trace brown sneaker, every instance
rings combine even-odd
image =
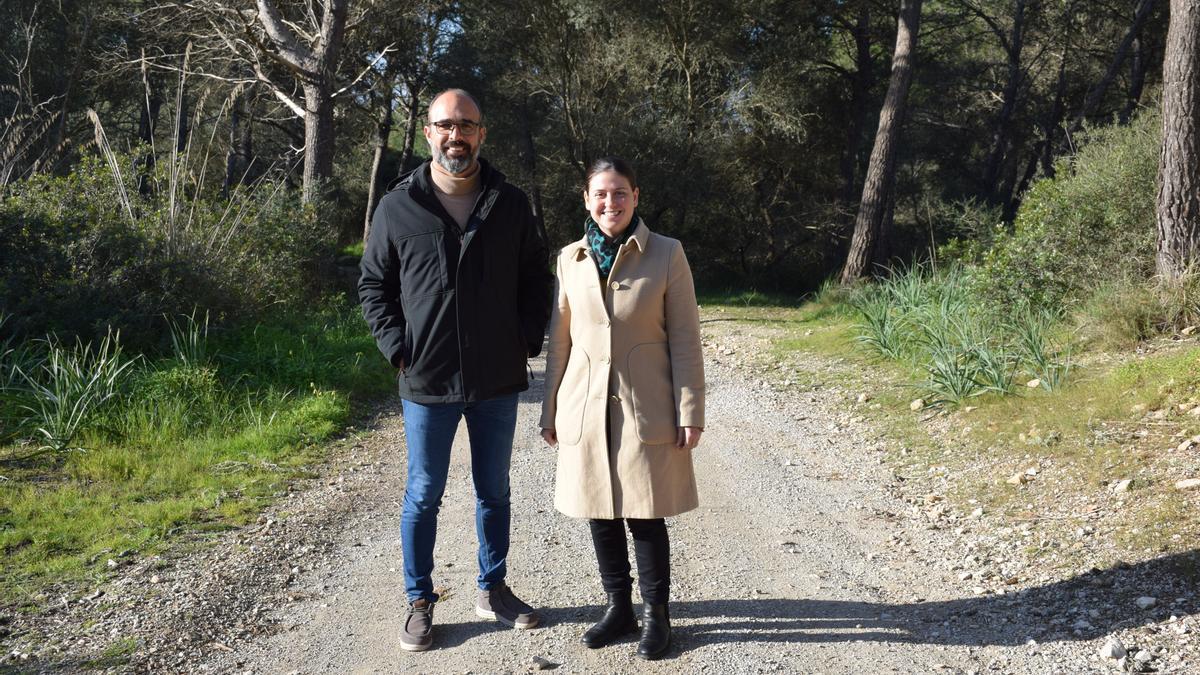
[[[475,613],[482,618],[496,620],[505,625],[519,629],[528,629],[536,627],[540,622],[540,617],[534,609],[516,597],[506,584],[502,583],[489,590],[478,590]]]
[[[423,598],[412,602],[409,606],[400,637],[401,646],[404,651],[423,651],[428,649],[432,646],[433,603]]]

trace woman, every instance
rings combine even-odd
[[[603,618],[583,635],[582,642],[590,648],[600,648],[639,628],[631,601],[632,582],[624,525],[632,532],[644,618],[637,654],[646,659],[660,658],[669,649],[669,541],[664,518],[688,511],[699,505],[690,453],[699,442],[704,422],[704,378],[697,306],[692,278],[680,241],[652,233],[636,215],[639,192],[633,168],[617,157],[597,159],[586,177],[584,200],[589,213],[583,238],[563,249],[557,259],[558,290],[551,320],[544,399],[541,419],[542,437],[558,450],[555,507],[566,515],[588,519],[608,606]]]

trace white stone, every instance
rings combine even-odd
[[[1101,658],[1117,660],[1125,657],[1127,653],[1125,648],[1119,639],[1114,638],[1107,641],[1101,648],[1099,652]]]
[[[1149,609],[1157,605],[1157,599],[1150,596],[1142,596],[1137,599],[1136,603],[1139,608],[1145,610]]]

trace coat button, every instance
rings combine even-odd
[[[612,289],[616,290],[620,288],[620,283],[616,281],[612,281],[610,285]]]
[[[611,396],[610,397],[610,402],[615,403],[620,403],[621,399],[618,395],[613,395]]]
[[[606,356],[600,359],[603,364],[607,364],[610,363],[610,358]]]

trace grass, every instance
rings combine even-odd
[[[393,386],[391,370],[383,363],[355,308],[338,306],[208,337],[202,322],[194,321],[175,337],[174,352],[140,366],[116,399],[105,404],[80,434],[79,451],[33,454],[16,445],[0,450],[0,522],[0,548],[4,553],[0,600],[7,605],[37,607],[46,588],[55,584],[95,583],[107,574],[106,560],[130,553],[155,553],[179,535],[228,528],[251,520],[269,499],[285,491],[289,482],[311,474],[310,466],[323,460],[323,442],[348,424],[354,404],[388,394]]]
[[[124,667],[137,650],[138,642],[132,638],[123,638],[111,643],[94,659],[85,664],[88,668],[97,670]]]
[[[984,395],[1006,396],[1014,392],[1018,381],[1037,380],[1037,385],[1051,391],[1066,383],[1072,367],[1070,340],[1061,332],[1062,315],[1021,306],[1005,313],[983,301],[972,292],[968,271],[955,267],[938,271],[926,266],[918,265],[899,270],[877,284],[858,287],[839,300],[852,308],[857,317],[855,341],[881,358],[910,365],[921,373],[914,384],[925,404],[955,408]]]

